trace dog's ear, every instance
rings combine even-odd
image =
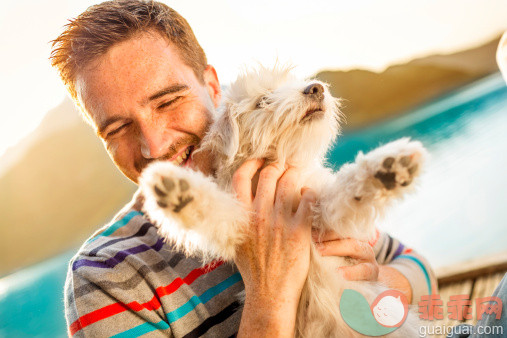
[[[238,152],[239,148],[239,129],[237,109],[236,105],[232,104],[227,105],[223,115],[221,117],[217,124],[220,140],[222,144],[222,149],[226,157],[227,164],[232,164]]]
[[[224,109],[210,129],[210,130],[203,140],[202,149],[208,149],[217,155],[225,157],[225,163],[228,165],[232,164],[239,149],[239,129],[237,108],[235,104],[229,104],[231,103],[225,105]]]

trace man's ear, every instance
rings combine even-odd
[[[221,100],[221,89],[220,85],[215,68],[211,65],[207,65],[206,69],[205,69],[203,74],[204,80],[208,93],[214,104],[215,108],[219,107]]]

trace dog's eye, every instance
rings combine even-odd
[[[262,107],[270,103],[270,101],[268,97],[266,96],[262,97],[257,101],[256,107],[257,109]]]

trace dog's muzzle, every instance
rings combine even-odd
[[[322,102],[324,99],[324,88],[320,83],[314,83],[309,85],[304,89],[303,94],[311,100],[312,102],[309,108],[306,112],[301,121],[301,122],[305,122],[315,117],[323,115],[323,109]]]
[[[318,101],[322,101],[324,98],[324,88],[321,84],[317,83],[314,83],[309,85],[304,89],[303,94],[314,100]]]

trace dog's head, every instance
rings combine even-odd
[[[299,165],[321,159],[340,130],[339,100],[332,97],[326,84],[316,80],[299,80],[290,73],[290,68],[275,67],[271,69],[261,67],[257,70],[247,72],[239,77],[225,93],[221,114],[203,141],[203,146],[211,149],[230,165],[238,161],[242,162],[251,158],[263,158],[293,165]]]

